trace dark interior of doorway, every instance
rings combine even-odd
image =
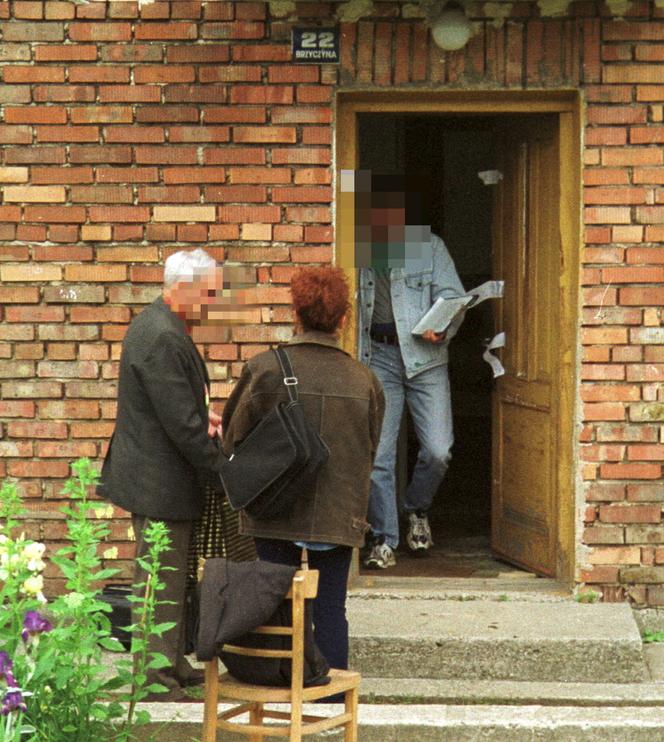
[[[463,284],[468,289],[492,278],[492,188],[484,184],[477,174],[495,167],[495,118],[430,115],[366,113],[359,117],[360,168],[380,173],[405,173],[422,195],[422,210],[427,224],[445,241]],[[449,373],[451,382],[455,440],[450,467],[429,513],[435,545],[428,557],[415,559],[406,554],[402,524],[402,546],[397,554],[397,566],[386,571],[392,576],[491,577],[517,570],[493,558],[489,548],[491,504],[491,395],[493,382],[490,367],[482,359],[483,343],[493,335],[492,302],[486,302],[469,312],[450,349]],[[398,490],[402,494],[416,460],[418,444],[407,412],[404,418],[397,465]]]

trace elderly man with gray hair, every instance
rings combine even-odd
[[[98,494],[131,513],[139,558],[148,552],[142,535],[152,519],[163,521],[170,530],[171,550],[164,554],[164,565],[175,569],[164,574],[166,586],[158,597],[174,604],[158,606],[157,623],[173,621],[177,627],[150,641],[150,650],[164,654],[171,663],[169,667],[149,670],[148,683],[159,683],[167,687],[168,693],[154,694],[149,700],[179,700],[185,696],[184,687],[202,682],[202,672],[194,670],[184,656],[185,634],[185,596],[188,552],[193,521],[200,518],[203,509],[205,485],[219,483],[218,469],[219,453],[218,436],[220,417],[209,410],[209,379],[205,365],[190,335],[193,326],[206,318],[208,309],[222,287],[221,270],[204,250],[173,253],[165,262],[163,293],[131,322],[123,343],[120,365],[116,425],[102,471]],[[137,563],[137,582],[145,580]]]

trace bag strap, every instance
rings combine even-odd
[[[298,384],[298,380],[294,373],[289,357],[286,351],[283,347],[277,347],[274,351],[277,357],[283,376],[283,382],[286,387],[290,401],[293,402],[297,402],[299,397],[297,388]]]

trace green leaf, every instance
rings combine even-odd
[[[150,660],[146,665],[146,669],[159,669],[167,667],[171,665],[171,662],[163,655],[155,653]]]

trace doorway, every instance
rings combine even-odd
[[[400,104],[395,93],[377,101],[372,95],[339,97],[337,141],[353,142],[352,152],[338,150],[340,166],[383,172],[416,174],[427,224],[444,239],[466,290],[493,278],[506,280],[506,299],[489,301],[469,311],[449,351],[455,438],[450,467],[429,513],[436,547],[427,559],[414,559],[398,551],[396,568],[385,575],[446,578],[518,576],[520,569],[569,581],[573,572],[574,537],[571,470],[571,408],[562,408],[571,398],[572,375],[551,348],[573,347],[575,309],[572,259],[577,249],[576,217],[563,205],[563,195],[574,195],[573,163],[562,164],[562,149],[574,152],[573,142],[562,140],[573,135],[574,105],[540,101],[540,111],[513,100],[474,102],[472,94],[429,100],[406,95]],[[504,327],[514,344],[501,352],[508,373],[496,380],[482,357],[484,343]],[[405,414],[397,470],[400,490],[404,488],[417,456],[418,443]],[[498,170],[504,181],[486,186],[477,173]],[[567,294],[568,304],[557,312],[561,295]],[[556,178],[547,177],[546,169],[556,171]],[[349,227],[339,222],[339,234]],[[538,219],[545,210],[551,218]],[[534,328],[524,319],[535,319]]]

